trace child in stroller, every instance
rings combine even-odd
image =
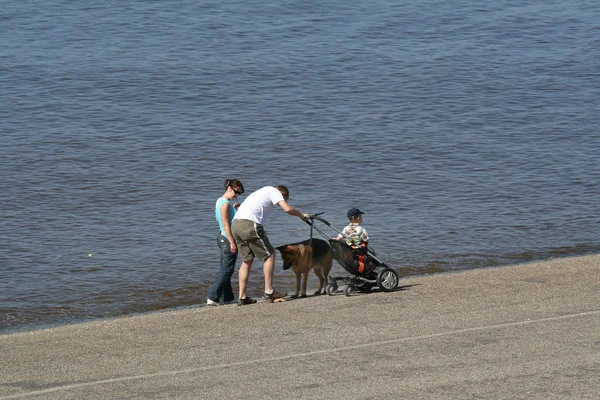
[[[360,273],[364,272],[365,264],[364,265],[366,252],[365,249],[368,244],[369,237],[366,229],[362,225],[364,212],[356,208],[352,208],[347,212],[347,216],[350,222],[335,239],[339,240],[344,239],[349,246],[357,250],[356,255],[358,262],[358,272]],[[358,251],[358,249],[362,249],[364,251]]]
[[[353,296],[357,291],[368,292],[372,287],[377,286],[383,291],[390,292],[397,288],[399,279],[396,271],[377,258],[374,251],[368,246],[368,237],[364,228],[355,231],[362,230],[366,237],[367,243],[358,241],[331,226],[328,222],[315,214],[310,216],[311,234],[312,239],[312,231],[315,226],[314,221],[317,220],[331,227],[339,233],[338,238],[328,240],[332,251],[333,257],[351,276],[339,277],[329,277],[329,282],[326,287],[326,293],[330,295],[337,294],[339,283],[346,284],[345,292],[346,296]],[[353,224],[350,213],[354,217],[358,216],[362,219],[363,212],[357,209],[352,209],[347,213],[351,222],[349,226]],[[318,228],[317,231],[326,237]]]
[[[355,243],[361,243],[368,244],[369,239],[368,234],[366,230],[362,225],[364,212],[356,208],[352,208],[347,212],[347,216],[350,222],[342,231],[337,237],[336,239],[341,239],[346,238],[349,245],[353,245]]]

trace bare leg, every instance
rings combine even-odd
[[[250,269],[253,261],[252,260],[248,262],[243,261],[239,269],[238,276],[239,274],[239,299],[246,298],[246,287],[248,282]]]
[[[264,260],[264,264],[263,268],[265,285],[265,292],[272,292],[272,284],[274,273],[275,258],[276,256],[274,252],[271,256]]]

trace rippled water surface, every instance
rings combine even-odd
[[[553,2],[460,0],[289,2],[195,1],[99,2],[66,1],[13,3],[0,12],[0,48],[0,332],[202,303],[219,266],[213,206],[225,177],[239,177],[250,192],[265,185],[286,184],[291,190],[290,203],[304,212],[319,212],[339,230],[346,224],[346,209],[357,206],[366,212],[365,222],[378,255],[404,276],[482,267],[600,251],[600,120],[598,116],[600,45],[600,5],[594,1]],[[309,237],[308,226],[278,210],[273,212],[266,227],[275,246]],[[276,288],[291,290],[293,279],[277,262]],[[260,262],[251,275],[251,295],[260,295],[262,276]]]

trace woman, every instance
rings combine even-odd
[[[215,214],[216,219],[219,224],[220,231],[217,240],[218,245],[221,251],[221,260],[219,273],[216,280],[208,290],[207,305],[219,305],[222,299],[224,303],[229,303],[235,301],[231,283],[231,278],[234,271],[238,253],[236,243],[231,232],[231,223],[236,211],[239,206],[237,202],[233,204],[231,202],[244,192],[244,188],[241,182],[237,179],[228,179],[224,181],[225,193],[216,201]]]

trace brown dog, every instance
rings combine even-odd
[[[296,277],[296,291],[294,297],[306,297],[306,290],[308,274],[311,267],[321,283],[319,289],[314,295],[325,294],[325,287],[332,264],[332,253],[329,245],[327,241],[320,239],[310,239],[301,242],[284,245],[277,247],[281,254],[281,257],[284,263],[282,268],[285,270],[292,268]],[[302,290],[300,290],[300,284],[302,274]]]

